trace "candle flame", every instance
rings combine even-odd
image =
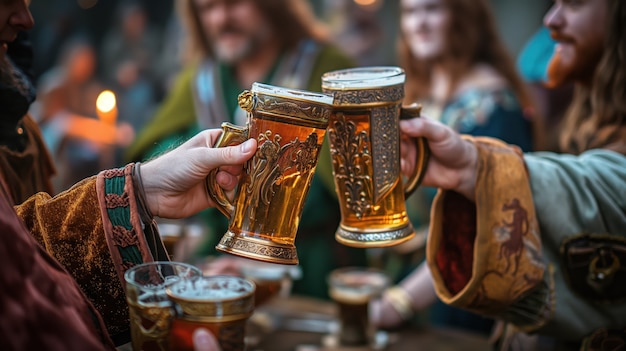
[[[98,96],[96,102],[96,106],[98,110],[102,112],[107,113],[113,110],[116,106],[116,99],[115,95],[112,91],[108,90],[103,90]]]

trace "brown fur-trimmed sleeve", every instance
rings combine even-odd
[[[151,252],[146,243],[135,200],[132,179],[133,164],[120,169],[104,171],[75,185],[70,189],[52,198],[48,194],[42,193],[36,194],[21,205],[16,207],[17,212],[38,242],[67,269],[103,317],[108,330],[114,340],[118,340],[119,335],[127,335],[129,327],[128,309],[125,299],[123,280],[124,271],[134,265],[153,260]]]

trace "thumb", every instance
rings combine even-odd
[[[400,126],[401,130],[408,135],[414,137],[424,137],[430,141],[428,142],[440,142],[445,140],[451,136],[454,132],[448,127],[437,121],[427,117],[423,117],[419,118],[415,118],[408,120],[400,120]]]
[[[257,143],[255,139],[248,139],[248,140],[238,145],[209,149],[212,151],[208,155],[205,165],[211,168],[213,168],[225,165],[235,165],[242,164],[250,158],[255,152]]]
[[[194,348],[195,351],[220,351],[220,348],[214,336],[207,329],[199,328],[194,331],[192,336],[193,340]]]

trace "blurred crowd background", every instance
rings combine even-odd
[[[145,19],[145,23],[136,23],[135,29],[143,35],[150,35],[157,38],[155,45],[151,50],[165,61],[176,58],[176,36],[180,27],[174,9],[174,0],[54,0],[52,1],[32,1],[31,9],[37,25],[30,33],[36,50],[36,76],[40,76],[59,60],[59,55],[64,45],[73,38],[82,37],[92,45],[101,59],[97,64],[96,74],[106,81],[111,79],[104,59],[112,56],[111,47],[106,44],[108,37],[123,30],[122,19],[129,9],[138,7]],[[347,40],[359,39],[359,45],[353,43],[345,48],[358,57],[363,64],[396,64],[395,51],[396,36],[398,28],[398,0],[309,0],[318,17],[326,22],[337,35],[337,40]],[[526,1],[506,0],[490,0],[498,25],[505,42],[513,55],[517,55],[525,43],[541,25],[543,16],[551,2],[546,0],[530,0]],[[175,66],[166,66],[163,70],[176,70]],[[134,16],[132,21],[143,21]]]
[[[51,0],[32,2],[30,6],[36,25],[28,34],[35,52],[34,75],[38,98],[31,112],[40,125],[43,135],[55,161],[57,172],[54,185],[57,192],[64,190],[79,180],[94,174],[103,169],[121,166],[124,162],[123,153],[149,120],[154,118],[155,112],[171,89],[174,79],[183,67],[182,59],[183,27],[176,11],[175,0]],[[400,12],[398,0],[310,0],[311,6],[318,18],[327,24],[337,45],[360,66],[383,65],[399,65],[397,51]],[[528,40],[542,27],[542,18],[552,2],[547,0],[490,0],[497,26],[511,55],[517,59]],[[97,98],[106,90],[112,91],[116,98],[115,109],[109,110],[112,101],[101,101]]]
[[[172,0],[55,0],[51,1],[32,1],[31,8],[36,24],[29,34],[35,51],[34,73],[38,94],[38,103],[33,110],[36,119],[43,124],[59,110],[69,108],[79,116],[94,117],[97,94],[108,88],[116,94],[117,104],[115,113],[116,123],[128,123],[116,135],[118,147],[129,144],[145,122],[152,117],[154,110],[164,97],[181,67],[182,28]],[[397,65],[396,51],[399,11],[399,0],[310,0],[311,5],[319,19],[328,24],[338,44],[361,65]],[[517,1],[513,0],[491,0],[499,29],[511,54],[516,57],[528,39],[541,27],[542,17],[551,2],[544,0]],[[102,154],[104,150],[91,150],[85,145],[78,147],[62,147],[68,152],[81,153],[62,158],[80,160],[84,174],[73,173],[66,181],[62,181],[64,169],[73,169],[72,165],[60,165],[59,190],[81,178],[110,165],[95,160],[90,154]],[[54,153],[64,145],[59,145],[63,127],[56,124],[44,126],[44,135]],[[112,155],[105,159],[115,161],[116,150],[108,150]],[[90,134],[84,130],[77,130],[75,134]],[[84,128],[89,129],[91,123],[85,123]]]

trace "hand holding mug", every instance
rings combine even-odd
[[[456,191],[473,201],[475,197],[474,193],[477,173],[478,152],[475,145],[469,141],[464,139],[456,132],[442,123],[426,117],[400,121],[400,129],[402,133],[412,137],[425,137],[428,141],[430,155],[426,172],[422,181],[423,185]],[[411,174],[416,166],[415,162],[417,150],[416,145],[403,139],[401,143],[401,169],[404,174]]]
[[[222,132],[218,128],[201,132],[177,148],[153,160],[141,165],[141,174],[147,205],[153,215],[165,218],[184,218],[206,208],[216,206],[206,194],[204,180],[212,169],[219,168],[216,179],[220,186],[225,189],[232,189],[236,186],[243,163],[253,155],[256,149],[256,140],[248,140],[238,145],[219,148],[212,147]]]

